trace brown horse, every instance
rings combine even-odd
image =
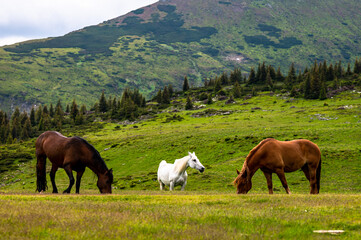
[[[47,187],[46,180],[46,158],[48,157],[52,164],[50,175],[53,188],[53,193],[58,193],[58,192],[55,182],[55,174],[58,168],[64,168],[69,178],[70,182],[69,187],[62,193],[70,193],[71,189],[74,184],[73,170],[77,172],[76,189],[76,193],[79,193],[81,179],[86,167],[90,168],[98,177],[97,185],[101,193],[111,193],[112,191],[111,186],[113,179],[112,169],[108,170],[107,166],[97,150],[85,140],[79,137],[74,137],[68,138],[57,132],[51,131],[47,131],[40,135],[36,141],[36,148],[37,164],[36,168],[37,178],[37,192],[45,191]]]
[[[280,141],[270,138],[269,138],[262,141],[250,151],[243,165],[241,172],[237,171],[238,175],[234,181],[237,188],[237,193],[246,194],[251,189],[252,185],[251,179],[257,170],[261,169],[266,178],[269,191],[269,194],[273,194],[272,173],[276,173],[287,193],[289,194],[290,192],[285,176],[284,172],[292,172],[301,169],[310,183],[310,194],[318,194],[320,189],[321,159],[321,153],[317,145],[308,140],[303,139],[290,141]]]

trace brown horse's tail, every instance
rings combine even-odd
[[[40,135],[36,142],[36,155],[37,159],[36,172],[37,180],[36,185],[37,183],[37,189],[35,189],[39,192],[44,191],[47,189],[46,172],[46,156],[42,148],[42,144],[44,136],[44,134]]]
[[[47,189],[46,172],[46,157],[44,156],[37,156],[36,174],[37,176],[37,189],[35,189],[39,192],[44,191]]]
[[[319,163],[317,170],[316,170],[317,186],[318,194],[320,190],[320,186],[321,170],[321,157]]]

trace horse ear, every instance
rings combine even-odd
[[[238,176],[240,173],[238,169],[237,169],[236,169]]]
[[[193,155],[191,153],[191,152],[188,152],[189,156]]]
[[[112,174],[113,172],[112,168],[108,170],[109,171],[107,172]]]

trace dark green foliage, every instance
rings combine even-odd
[[[190,97],[188,96],[187,96],[185,108],[185,110],[189,110],[193,109],[193,103]]]
[[[294,65],[294,63],[292,63],[289,70],[288,75],[286,79],[286,85],[287,89],[291,90],[293,86],[296,82],[296,78],[297,79],[296,73]]]
[[[131,35],[146,36],[161,43],[167,43],[182,42],[187,43],[195,41],[197,42],[204,38],[208,38],[218,31],[212,27],[193,27],[190,29],[183,28],[184,22],[181,14],[175,13],[175,6],[169,5],[158,5],[158,9],[168,14],[162,19],[155,19],[151,22],[143,22],[138,16],[129,16],[123,20],[124,25],[119,26],[107,25],[103,25],[87,27],[79,31],[72,32],[61,37],[54,38],[44,41],[39,42],[23,43],[15,47],[6,48],[7,51],[18,53],[30,53],[32,50],[42,48],[80,48],[84,50],[83,54],[93,54],[100,53],[105,55],[109,55],[113,52],[108,48],[115,43],[120,36]]]
[[[212,98],[212,94],[208,94],[207,103],[208,104],[212,104],[213,102]]]
[[[159,5],[157,6],[158,10],[168,13],[171,13],[175,11],[176,10],[176,6],[172,5]]]
[[[162,103],[166,104],[170,104],[170,94],[167,86],[165,86],[163,90],[162,97]]]
[[[256,82],[256,75],[254,69],[255,68],[251,68],[248,78],[248,83],[251,84],[255,84]]]
[[[241,68],[236,68],[232,71],[234,72],[231,72],[230,77],[230,82],[233,83],[238,82],[240,84],[242,82],[243,76],[242,78],[242,73]]]
[[[225,72],[223,72],[220,78],[221,84],[224,85],[228,84],[229,82],[228,74]]]
[[[187,76],[184,77],[183,86],[183,91],[188,91],[190,87],[189,86],[188,80]]]
[[[99,100],[99,112],[103,112],[101,113],[107,112],[108,108],[108,106],[105,96],[104,91],[103,89],[101,96]]]
[[[263,35],[256,35],[254,36],[244,36],[245,41],[251,46],[259,45],[263,45],[263,47],[267,48],[271,47],[283,49],[288,49],[294,46],[301,45],[303,44],[302,41],[294,37],[288,37],[281,39],[279,39],[279,43],[275,43],[275,42],[271,40],[267,37]]]
[[[144,9],[142,8],[132,11],[132,13],[139,15],[144,13]]]
[[[215,84],[214,89],[215,93],[218,93],[222,88],[222,83],[220,78],[218,78],[215,80]]]
[[[234,98],[240,98],[242,95],[241,89],[239,84],[237,80],[234,84],[233,90],[233,94]]]
[[[267,33],[268,36],[272,36],[278,38],[280,37],[280,32],[281,34],[282,30],[276,27],[270,25],[264,24],[258,24],[259,31],[260,30],[264,32],[268,32]]]

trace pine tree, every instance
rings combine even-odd
[[[105,97],[104,90],[103,90],[99,100],[99,111],[100,113],[104,113],[108,111],[108,106],[107,101]],[[124,90],[125,91],[128,89]],[[75,117],[74,118],[75,120]]]
[[[185,92],[189,90],[189,85],[187,76],[184,77],[183,87],[183,91]]]
[[[74,122],[76,118],[76,117],[79,113],[78,106],[76,103],[76,101],[77,100],[73,99],[72,106],[71,105],[70,115],[73,120]]]
[[[327,90],[326,92],[326,87],[324,82],[322,82],[322,85],[320,91],[319,99],[322,100],[323,100],[327,99],[327,93],[326,95]]]
[[[320,94],[321,86],[321,82],[318,71],[314,71],[312,74],[311,79],[311,98],[314,99],[318,99]]]
[[[173,96],[174,92],[172,85],[168,85],[168,89],[170,98],[174,97]]]
[[[33,125],[33,128],[36,124],[35,116],[35,112],[34,105],[31,109],[30,114],[30,121],[32,127]]]
[[[286,85],[287,89],[291,90],[296,81],[296,73],[294,65],[294,63],[292,63],[289,70],[288,75],[286,78]]]
[[[238,82],[240,84],[242,82],[243,76],[242,78],[242,73],[241,68],[234,68],[234,70],[235,71],[231,72],[230,77],[231,84],[232,83]]]
[[[312,98],[311,82],[311,78],[309,73],[306,74],[306,75],[304,87],[304,97],[305,99],[309,99]]]
[[[271,90],[273,89],[273,82],[271,76],[270,70],[268,70],[266,78],[266,81],[267,87],[268,85]]]
[[[223,72],[220,78],[221,84],[223,85],[227,85],[229,81],[228,76],[229,75],[225,72]]]
[[[53,105],[51,102],[49,112],[50,117],[54,117],[54,113],[55,114]]]
[[[352,74],[351,70],[351,66],[349,62],[348,64],[346,74],[348,76],[350,76]]]
[[[188,110],[193,109],[193,103],[190,97],[188,95],[187,98],[186,103],[185,110]]]
[[[276,78],[274,79],[278,82],[283,82],[284,81],[284,77],[280,69],[280,68],[279,66],[276,73]]]
[[[256,76],[255,72],[253,68],[251,68],[250,73],[248,77],[248,84],[251,85],[256,83]]]
[[[235,81],[233,89],[233,96],[236,98],[240,98],[242,95],[240,86],[238,82],[239,81]]]
[[[221,81],[218,77],[217,80],[216,79],[214,90],[216,94],[222,89]]]
[[[162,102],[165,104],[170,104],[170,96],[169,91],[166,85],[163,90],[162,97]]]
[[[263,62],[261,66],[260,71],[259,83],[262,84],[266,83],[267,71],[267,69],[265,65],[265,62]]]
[[[159,91],[157,93],[156,97],[156,101],[160,104],[162,104],[163,101],[162,96],[162,91],[160,88]]]

